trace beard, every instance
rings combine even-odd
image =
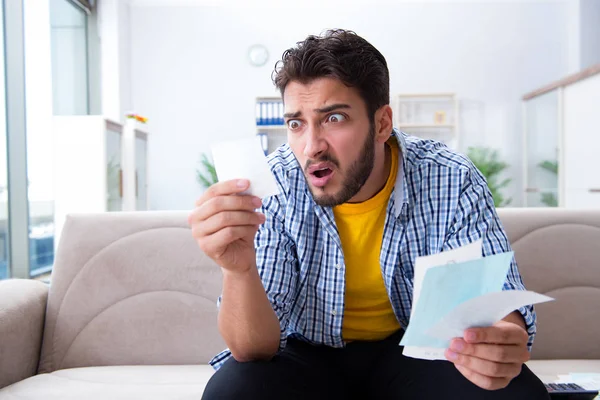
[[[307,162],[305,168],[305,174],[311,164],[317,162],[330,162],[334,164],[343,175],[342,187],[337,193],[331,194],[325,194],[325,188],[312,188],[309,184],[309,189],[316,203],[321,206],[326,207],[333,207],[345,203],[358,193],[365,183],[373,170],[374,164],[375,142],[375,133],[373,124],[370,124],[369,133],[362,147],[362,150],[358,157],[345,172],[340,170],[340,166],[339,161],[328,154],[324,155],[315,161]]]

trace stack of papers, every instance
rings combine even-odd
[[[550,297],[529,291],[502,291],[513,256],[513,252],[506,252],[482,258],[482,241],[479,240],[460,248],[425,257],[417,257],[415,264],[413,298],[410,322],[400,343],[404,347],[403,354],[410,357],[432,360],[445,360],[444,352],[454,337],[462,337],[466,328],[491,326],[519,307],[554,300]]]

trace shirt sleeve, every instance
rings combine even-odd
[[[287,330],[291,310],[293,303],[298,275],[298,265],[295,242],[285,230],[284,219],[284,211],[277,195],[264,199],[260,211],[266,215],[266,221],[260,226],[255,238],[256,260],[258,271],[270,303],[279,320],[280,326],[280,350],[285,347],[287,340]]]
[[[457,208],[444,243],[444,250],[456,248],[482,238],[483,242],[483,256],[486,256],[511,251],[511,247],[495,208],[491,193],[483,175],[472,165],[471,168],[465,171],[462,187],[458,199]],[[528,349],[531,350],[536,332],[536,316],[534,307],[532,305],[523,307],[518,310],[524,318],[529,337],[528,342]],[[526,290],[520,274],[514,257],[513,257],[503,289],[508,290]]]

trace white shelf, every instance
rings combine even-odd
[[[454,129],[456,125],[452,124],[437,124],[433,123],[431,124],[398,124],[397,127],[401,129],[404,128],[408,128],[406,129],[413,128],[445,128]]]
[[[393,99],[394,125],[399,129],[413,135],[427,139],[432,139],[441,141],[453,148],[459,149],[460,144],[458,123],[459,119],[458,102],[455,93],[414,93],[408,94],[396,94]]]
[[[447,98],[445,97],[454,99],[455,95],[454,93],[414,93],[412,94],[399,94],[395,96],[398,98]]]
[[[525,187],[525,192],[530,193],[550,193],[548,192],[556,193],[558,192],[558,188],[554,187],[555,188],[545,188],[531,187],[527,187],[526,189]]]
[[[287,130],[287,126],[285,125],[256,125],[257,132],[258,131],[278,131]]]

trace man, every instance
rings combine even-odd
[[[531,306],[516,311],[492,327],[467,330],[462,338],[454,339],[445,354],[448,361],[429,361],[404,357],[399,343],[410,316],[415,257],[455,248],[483,237],[483,256],[510,250],[483,177],[468,159],[435,142],[413,138],[393,129],[389,95],[389,73],[385,59],[371,44],[351,31],[335,30],[318,37],[312,36],[285,52],[275,71],[274,80],[284,100],[289,142],[269,156],[269,164],[279,186],[280,194],[263,199],[240,194],[250,183],[244,180],[215,183],[198,201],[189,221],[200,248],[222,267],[224,282],[217,325],[229,348],[210,362],[218,369],[208,384],[203,399],[507,399],[548,399],[548,394],[540,381],[525,365],[535,332],[535,315]],[[514,259],[504,289],[524,289]]]

